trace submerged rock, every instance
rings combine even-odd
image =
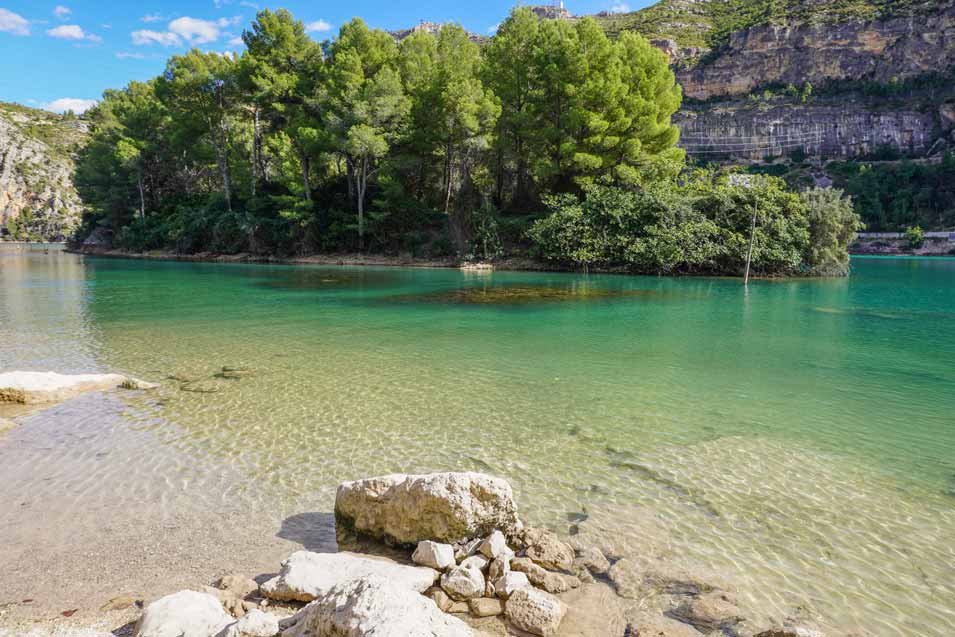
[[[594,547],[589,547],[582,550],[574,562],[575,567],[580,567],[585,568],[595,575],[601,575],[609,572],[611,565],[609,561],[599,549]]]
[[[225,611],[216,597],[208,594],[186,590],[166,596],[148,605],[140,618],[135,631],[135,637],[214,637],[234,620]]]
[[[386,559],[374,559],[347,553],[316,553],[299,550],[284,561],[279,575],[263,584],[260,588],[265,597],[277,600],[310,602],[320,597],[342,582],[368,576],[377,575],[389,580],[393,584],[420,593],[429,589],[438,577],[437,571],[424,567],[403,566]]]
[[[337,584],[320,598],[306,607],[296,616],[294,624],[283,633],[283,637],[362,637],[372,635],[392,637],[470,637],[474,634],[471,628],[462,621],[443,612],[429,599],[384,577],[372,575]]]
[[[719,630],[724,632],[734,629],[743,619],[737,606],[727,595],[719,593],[710,593],[705,595],[692,597],[669,612],[669,615],[685,623],[692,625],[704,634]]]
[[[523,537],[525,545],[525,555],[537,564],[547,569],[568,571],[572,569],[575,556],[574,549],[559,539],[556,534],[548,530],[530,528],[524,530]]]
[[[557,598],[545,592],[532,588],[525,588],[515,591],[508,599],[506,605],[506,617],[516,627],[529,633],[543,637],[550,637],[557,634],[561,622],[567,611],[567,606]]]
[[[511,536],[520,528],[512,490],[507,481],[483,474],[469,472],[416,475],[398,474],[343,483],[338,488],[335,507],[336,521],[347,529],[392,543],[413,544],[423,540],[454,543],[478,536],[485,536],[498,529]]]
[[[154,384],[117,374],[89,374],[65,375],[52,372],[29,372],[16,371],[0,373],[0,403],[36,404],[62,401],[85,393],[119,388],[132,389],[153,389]]]

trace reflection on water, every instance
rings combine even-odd
[[[755,282],[746,297],[735,280],[498,273],[477,278],[446,270],[392,270],[158,263],[81,259],[64,254],[50,261],[3,260],[1,367],[110,369],[128,372],[162,384],[158,392],[87,398],[26,419],[13,437],[0,441],[0,479],[13,488],[55,497],[62,508],[43,514],[65,536],[94,523],[79,502],[99,502],[98,514],[134,505],[168,513],[241,507],[272,519],[330,509],[340,480],[388,472],[470,469],[495,473],[512,481],[528,520],[613,545],[618,554],[658,555],[722,573],[735,582],[752,616],[783,616],[799,605],[842,632],[863,627],[872,634],[944,635],[955,620],[955,508],[950,491],[955,488],[955,369],[955,260],[918,269],[909,262],[859,260],[853,280]],[[7,536],[27,540],[35,512],[23,512]],[[0,508],[13,505],[12,496],[0,493]]]

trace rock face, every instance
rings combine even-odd
[[[772,83],[800,85],[805,82],[821,85],[830,80],[867,80],[886,83],[895,78],[902,79],[944,69],[944,61],[955,57],[955,4],[947,0],[938,4],[938,10],[880,20],[848,20],[838,23],[815,23],[793,20],[785,24],[769,24],[735,32],[717,56],[677,72],[677,80],[683,85],[685,95],[698,99],[706,99],[714,96],[746,94],[755,87]]]
[[[157,600],[147,606],[136,627],[135,637],[214,637],[228,625],[232,623],[232,619],[223,609],[220,603],[214,596],[193,591],[182,591]]]
[[[889,146],[905,153],[917,155],[926,152],[938,137],[938,124],[934,113],[896,106],[890,107],[875,100],[862,100],[840,98],[819,98],[810,104],[799,104],[778,100],[768,104],[750,105],[737,101],[685,107],[673,118],[681,132],[681,145],[690,155],[712,159],[741,158],[757,160],[769,157],[786,157],[799,150],[810,156],[835,157],[854,157],[868,155],[883,146]]]
[[[0,374],[0,403],[32,404],[62,401],[89,392],[119,388],[132,389],[150,389],[156,387],[153,384],[116,374],[94,374],[64,375],[52,372],[9,372]]]
[[[431,568],[403,566],[385,559],[373,559],[347,553],[321,554],[305,551],[300,551],[293,554],[283,562],[280,574],[262,585],[261,590],[264,595],[274,600],[310,602],[324,595],[340,583],[372,575],[381,577],[398,586],[417,593],[425,592],[436,580],[438,573]]]
[[[340,583],[299,613],[293,626],[282,633],[284,637],[471,637],[473,632],[464,622],[441,611],[430,599],[380,576],[370,576]]]
[[[470,473],[441,473],[425,475],[410,475],[398,474],[343,483],[338,488],[335,507],[336,521],[345,528],[395,544],[415,544],[420,541],[459,542],[478,536],[485,536],[499,528],[509,535],[520,529],[512,488],[506,481],[483,474]]]
[[[87,123],[81,120],[70,120],[54,114],[11,104],[0,103],[0,236],[14,229],[22,235],[7,238],[26,240],[62,240],[70,236],[79,224],[83,206],[72,183],[74,154],[86,141]]]

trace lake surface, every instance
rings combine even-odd
[[[759,618],[809,613],[838,634],[951,636],[955,615],[955,259],[856,258],[850,279],[754,281],[746,293],[738,280],[525,273],[468,274],[453,270],[197,264],[114,260],[0,248],[0,370],[119,371],[163,384],[157,392],[85,397],[39,413],[7,410],[22,425],[0,439],[0,532],[21,556],[48,546],[82,551],[83,537],[104,535],[102,519],[130,514],[173,516],[187,526],[193,514],[241,510],[268,520],[285,520],[296,511],[330,512],[339,481],[384,473],[468,469],[500,474],[515,486],[524,518],[566,534],[583,534],[626,555],[649,555],[718,573],[738,586],[741,603]],[[255,370],[239,380],[216,376],[224,366]],[[21,507],[23,492],[56,506]]]

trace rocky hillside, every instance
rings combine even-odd
[[[683,146],[697,159],[759,159],[799,152],[812,156],[843,157],[867,156],[882,146],[891,146],[903,153],[918,156],[955,146],[952,115],[955,110],[955,0],[665,0],[641,11],[624,14],[601,14],[596,17],[611,34],[634,29],[669,54],[687,100],[677,120],[683,132]]]
[[[0,103],[0,240],[61,240],[70,235],[80,222],[82,206],[72,182],[74,153],[85,143],[87,125],[83,120],[69,116],[62,116],[9,103]]]

